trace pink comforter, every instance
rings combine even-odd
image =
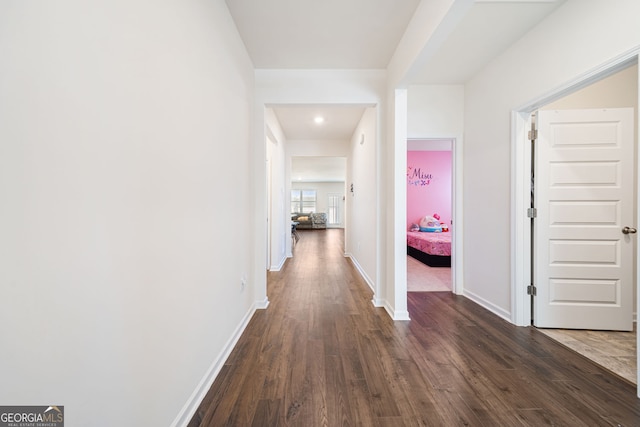
[[[451,256],[451,232],[413,232],[409,231],[407,234],[407,245],[417,249],[428,254],[443,256]]]

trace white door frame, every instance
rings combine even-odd
[[[513,178],[511,192],[511,222],[512,226],[511,233],[512,237],[511,266],[512,275],[511,280],[511,304],[512,322],[519,326],[529,326],[531,322],[531,312],[530,297],[525,290],[530,283],[531,271],[531,248],[530,221],[526,213],[530,205],[530,186],[531,152],[527,134],[531,126],[531,114],[539,108],[602,79],[638,62],[640,54],[640,49],[634,49],[598,67],[568,83],[545,94],[523,106],[512,111],[511,130],[512,152],[511,159],[511,174]],[[640,308],[640,292],[638,292],[636,306]],[[637,253],[636,264],[640,266],[640,257]],[[640,191],[640,184],[636,182],[637,188],[636,192]],[[640,369],[637,381],[640,385]],[[640,150],[636,150],[636,161]],[[640,350],[640,341],[638,341],[638,350]],[[636,223],[640,223],[639,218],[636,218]],[[640,386],[637,395],[640,397]],[[635,115],[640,116],[637,110]]]
[[[407,146],[405,152],[405,158],[408,151],[408,141],[449,141],[451,145],[451,218],[452,222],[451,227],[452,238],[451,247],[451,291],[455,294],[462,294],[463,288],[461,281],[462,277],[462,227],[461,200],[458,199],[462,193],[461,165],[462,149],[456,137],[445,137],[437,138],[431,137],[421,138],[413,137],[407,139]],[[407,213],[406,204],[405,202],[404,216],[406,219]]]

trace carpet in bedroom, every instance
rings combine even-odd
[[[430,267],[407,255],[407,291],[412,292],[447,291],[451,291],[451,268],[447,267]]]

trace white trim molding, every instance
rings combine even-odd
[[[465,290],[463,296],[469,299],[508,322],[511,323],[511,313],[492,303],[472,292]]]
[[[219,373],[247,326],[253,315],[259,307],[257,302],[246,314],[243,319],[223,348],[222,352],[218,356],[213,362],[177,416],[171,424],[171,427],[185,427],[187,426],[205,397]],[[268,306],[268,300],[265,305],[263,301],[260,305]]]
[[[354,257],[349,253],[345,253],[345,257],[350,259],[354,266],[368,286],[373,291],[375,296],[375,284],[360,265],[355,257]]]
[[[281,271],[281,270],[285,263],[288,257],[284,256],[286,257],[282,257],[282,258],[278,265],[272,265],[269,270],[274,272]]]

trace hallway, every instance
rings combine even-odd
[[[640,415],[640,403],[634,386],[562,346],[533,328],[515,327],[463,297],[446,292],[410,293],[408,299],[411,322],[393,322],[383,309],[372,307],[372,293],[348,259],[343,256],[343,229],[301,231],[293,255],[280,272],[268,273],[269,308],[255,314],[192,420],[189,426],[389,426],[522,425],[529,426],[552,425],[636,425]]]

